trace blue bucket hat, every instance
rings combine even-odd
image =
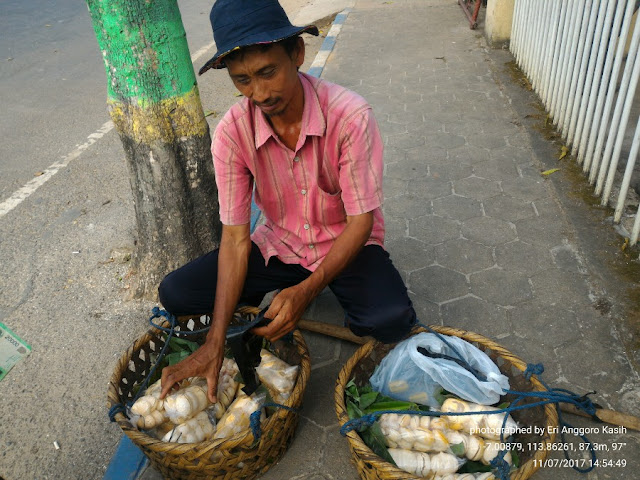
[[[315,25],[308,25],[303,27],[293,26],[290,22],[284,10],[277,0],[217,0],[211,9],[210,18],[214,38],[218,51],[199,71],[199,76],[211,68],[217,69],[224,68],[223,57],[239,48],[257,44],[274,43],[305,32],[318,36],[319,32]]]

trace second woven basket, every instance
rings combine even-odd
[[[520,466],[510,474],[511,480],[526,480],[543,464],[548,452],[548,446],[553,443],[558,424],[557,412],[552,404],[541,407],[536,407],[515,412],[512,415],[519,425],[535,426],[545,434],[518,434],[516,440],[524,445],[536,445],[533,449],[520,453]],[[457,336],[471,343],[486,353],[509,379],[512,390],[525,391],[547,391],[534,375],[526,379],[523,373],[526,369],[526,363],[501,346],[481,335],[466,331],[447,327],[431,326],[432,329],[441,334]],[[359,348],[343,367],[338,376],[335,392],[335,407],[339,422],[342,426],[349,420],[345,400],[345,391],[347,383],[353,378],[358,386],[366,385],[375,368],[393,346],[372,341]],[[349,431],[347,438],[352,457],[360,476],[364,480],[424,480],[419,477],[398,468],[375,454],[364,442],[357,432]],[[427,330],[420,326],[411,331],[413,335]],[[509,402],[513,399],[506,395],[501,401]]]
[[[276,408],[261,426],[262,434],[258,442],[254,442],[253,434],[247,430],[229,438],[190,444],[183,444],[164,442],[134,428],[123,413],[116,414],[115,420],[123,431],[148,457],[152,465],[168,479],[185,480],[251,480],[263,474],[283,456],[294,436],[298,420],[297,412],[286,409]],[[108,407],[123,405],[133,398],[134,387],[143,382],[151,367],[151,360],[163,347],[165,340],[160,331],[152,329],[136,341],[120,359],[111,379],[108,391]],[[296,330],[293,345],[282,344],[278,356],[290,364],[300,366],[297,380],[293,391],[285,405],[295,410],[300,408],[310,371],[310,361],[307,346],[301,334]],[[209,317],[179,317],[177,332],[188,330],[193,331],[206,327],[210,321]],[[259,308],[243,307],[235,314],[251,321],[259,312]],[[188,337],[200,344],[204,341],[205,334]]]

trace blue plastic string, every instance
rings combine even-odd
[[[154,327],[160,329],[168,334],[165,342],[149,373],[144,380],[135,396],[124,405],[120,403],[111,407],[108,414],[110,421],[115,422],[115,416],[119,413],[127,414],[127,408],[130,408],[146,389],[149,382],[165,354],[171,339],[173,337],[177,323],[175,316],[155,306],[152,310],[152,315],[149,319],[149,323]],[[170,324],[169,328],[159,326],[153,320],[161,317],[166,318]],[[199,333],[207,329],[197,331],[182,331],[179,333],[190,334]]]
[[[270,402],[267,403],[261,408],[253,412],[250,416],[250,427],[254,437],[255,442],[259,441],[261,434],[261,425],[260,420],[262,408],[272,407],[279,408],[295,413],[299,411],[295,408],[276,403]]]

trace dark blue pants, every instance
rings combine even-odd
[[[401,277],[384,249],[376,245],[367,245],[361,250],[358,255],[329,285],[345,312],[346,322],[353,333],[360,336],[369,335],[385,343],[391,343],[402,339],[416,322],[416,315]],[[175,315],[210,314],[213,309],[217,279],[218,250],[215,250],[189,263],[166,276],[159,286],[159,298],[165,309]],[[299,265],[285,264],[275,257],[271,258],[266,266],[259,248],[252,243],[247,275],[240,302],[258,306],[267,293],[296,285],[308,277],[312,273]]]

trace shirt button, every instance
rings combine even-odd
[[[310,225],[308,224],[304,224],[303,227],[305,230],[309,230],[310,229]]]
[[[299,162],[300,160],[300,158],[296,156],[294,159],[295,162]]]
[[[307,192],[307,190],[303,189],[301,191],[302,196],[303,194],[304,196]]]
[[[313,244],[309,244],[308,247],[309,249],[313,249],[314,247],[314,245]]]

